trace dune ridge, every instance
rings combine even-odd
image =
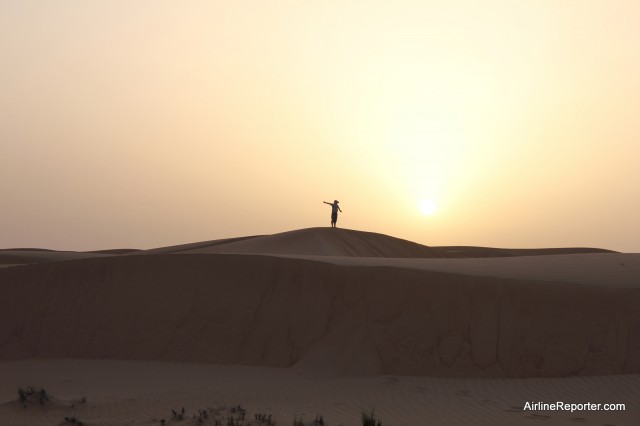
[[[510,249],[467,246],[428,246],[378,233],[335,228],[309,228],[268,235],[257,235],[196,242],[143,250],[127,248],[97,250],[81,252],[73,251],[60,251],[37,248],[0,249],[0,264],[8,265],[25,264],[111,255],[125,255],[136,254],[141,255],[167,253],[220,253],[313,256],[367,257],[390,258],[483,258],[595,253],[617,253],[607,249],[578,247],[564,248]]]
[[[237,253],[279,255],[283,254],[298,255],[358,257],[407,258],[466,258],[503,257],[587,253],[616,253],[607,249],[577,247],[573,248],[507,249],[465,246],[445,246],[437,247],[427,246],[410,241],[378,233],[336,228],[309,228],[268,235],[260,235],[209,241],[165,247],[143,251],[139,254],[161,253]]]
[[[109,255],[104,253],[81,252],[69,251],[58,251],[42,249],[6,249],[4,250],[0,250],[0,265],[17,265],[38,263],[45,262],[54,262],[66,260],[104,256]]]
[[[585,253],[577,254],[518,256],[483,258],[385,258],[296,255],[279,255],[283,257],[305,259],[347,266],[392,267],[445,272],[476,276],[503,278],[521,280],[532,280],[566,282],[614,287],[640,288],[640,254],[628,253]]]
[[[377,233],[348,230],[336,228],[309,228],[268,235],[264,235],[213,241],[200,243],[196,246],[176,246],[177,251],[167,247],[165,252],[198,253],[296,254],[301,255],[363,256],[378,257],[442,257],[442,253],[430,247],[409,241]]]

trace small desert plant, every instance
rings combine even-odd
[[[75,417],[66,417],[64,418],[65,422],[80,426],[84,426],[86,424]]]
[[[42,405],[46,404],[44,403],[50,400],[49,399],[46,391],[45,391],[42,387],[38,393],[38,399],[41,405]]]
[[[299,419],[296,417],[294,417],[293,424],[293,426],[305,426],[303,421],[301,420],[303,419]]]
[[[207,410],[198,410],[198,415],[194,414],[193,416],[193,420],[199,425],[203,424],[209,417]]]
[[[368,413],[366,412],[362,412],[362,426],[383,426],[381,421],[375,417],[375,410],[370,410],[372,411]]]
[[[246,414],[246,409],[244,408],[240,405],[233,407],[230,408],[231,413],[238,414],[242,414],[242,415]]]
[[[28,398],[28,396],[25,390],[21,388],[18,389],[19,398],[20,402],[25,406]]]
[[[185,409],[183,406],[180,411],[178,411],[171,409],[172,414],[172,418],[175,420],[183,420],[185,415]]]
[[[33,397],[37,398],[37,399],[41,405],[45,405],[45,403],[49,401],[49,395],[44,388],[41,387],[38,391],[34,386],[30,386],[25,389],[21,388],[18,389],[19,400],[22,405],[26,408],[28,401]]]
[[[274,425],[274,421],[272,419],[272,415],[270,414],[255,414],[254,416],[255,420],[259,422],[259,424],[264,424],[268,426],[272,426]]]
[[[247,410],[240,405],[231,407],[229,411],[232,414],[226,417],[226,426],[242,426],[244,423],[245,417]]]
[[[314,421],[314,426],[323,426],[325,425],[323,416],[321,415],[316,415],[316,417]]]
[[[243,424],[243,419],[239,419],[229,416],[231,417],[227,417],[227,426],[242,426]]]

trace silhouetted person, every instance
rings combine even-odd
[[[335,199],[333,203],[329,203],[325,201],[323,201],[324,203],[332,206],[331,221],[331,225],[332,227],[336,227],[337,219],[338,215],[338,211],[342,212],[342,211],[339,206],[339,201],[336,200]]]

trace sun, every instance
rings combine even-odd
[[[422,200],[420,204],[420,210],[423,215],[427,215],[428,216],[432,215],[436,212],[437,208],[435,201],[431,200]]]

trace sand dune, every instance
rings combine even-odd
[[[500,257],[580,253],[613,253],[609,250],[589,248],[506,249],[460,246],[430,247],[382,234],[344,229],[322,228],[310,228],[269,235],[263,235],[210,241],[166,247],[144,251],[139,254],[152,253],[224,253],[276,254],[360,257],[405,258]]]
[[[346,266],[391,267],[438,271],[476,276],[503,278],[522,280],[533,280],[567,282],[622,287],[640,287],[640,254],[620,253],[587,253],[584,254],[546,255],[485,258],[459,258],[439,259],[417,258],[374,258],[360,257],[279,255],[285,257],[311,260]]]
[[[140,251],[142,250],[136,249],[132,249],[122,248],[120,249],[114,249],[96,250],[84,252],[85,253],[103,254],[112,255],[119,255],[132,254]]]
[[[263,237],[261,234],[257,236],[248,236],[244,237],[230,238],[207,241],[197,242],[157,248],[150,249],[142,251],[137,254],[143,254],[176,253],[187,252],[194,250],[211,248],[220,245],[251,239]]]
[[[499,257],[534,256],[573,254],[600,253],[617,253],[614,251],[605,249],[581,247],[551,248],[517,249],[464,246],[440,246],[435,248],[447,254],[446,257],[465,258],[482,258]]]
[[[440,257],[441,253],[429,247],[408,241],[380,234],[367,232],[327,228],[310,228],[269,235],[256,236],[238,239],[219,240],[208,243],[199,243],[191,247],[187,246],[176,246],[177,251],[170,248],[165,252],[198,253],[229,253],[323,255],[344,256],[397,257]]]
[[[46,262],[53,262],[74,259],[78,259],[105,256],[106,254],[100,253],[65,251],[57,251],[41,249],[6,249],[4,250],[0,250],[0,264],[12,265],[28,264]]]
[[[71,415],[95,425],[158,424],[160,418],[170,418],[170,409],[185,406],[190,414],[198,409],[242,404],[254,413],[273,413],[278,424],[289,424],[295,416],[309,421],[321,413],[330,425],[358,426],[361,411],[375,408],[385,425],[528,425],[533,420],[558,425],[581,423],[636,426],[640,417],[637,404],[640,374],[640,256],[586,248],[518,250],[475,247],[428,247],[381,234],[314,228],[272,235],[223,239],[148,250],[105,250],[94,253],[17,250],[0,250],[0,309],[0,425],[51,425]],[[525,401],[558,402],[626,403],[627,411],[576,412],[522,411]],[[44,386],[56,397],[49,406],[24,409],[14,399],[17,386]],[[78,404],[80,396],[88,396],[89,403]]]
[[[640,373],[640,293],[637,288],[486,277],[386,266],[346,266],[324,262],[269,256],[197,254],[153,254],[95,258],[0,269],[0,360],[32,358],[97,358],[180,361],[289,367],[317,373],[356,375],[398,374],[469,377],[556,377],[560,376]]]
[[[464,246],[453,246],[431,247],[382,234],[344,229],[320,228],[309,228],[270,235],[260,235],[230,238],[177,245],[144,250],[134,249],[111,249],[82,252],[70,251],[59,251],[35,248],[9,249],[0,249],[0,265],[25,264],[112,255],[179,253],[185,254],[192,253],[263,254],[274,255],[320,256],[403,258],[477,258],[589,253],[616,253],[609,250],[594,248],[551,248],[529,249],[510,249]]]

